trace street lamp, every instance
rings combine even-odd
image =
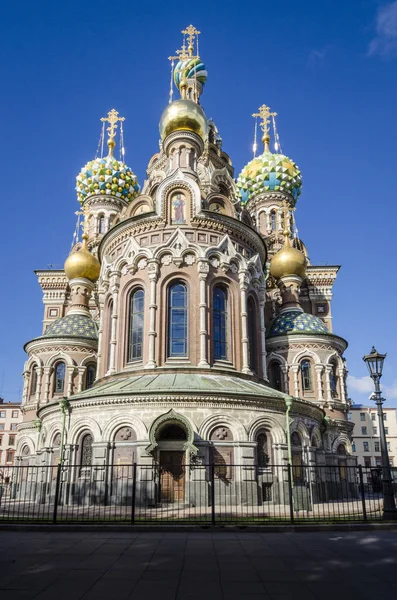
[[[375,399],[379,423],[380,440],[382,464],[382,480],[384,504],[383,509],[383,519],[388,520],[397,520],[397,513],[392,482],[392,478],[384,425],[384,421],[382,405],[384,401],[381,395],[380,386],[380,379],[382,375],[383,364],[387,354],[379,354],[373,346],[369,355],[364,355],[363,359],[367,366],[370,376],[374,382],[375,390]]]

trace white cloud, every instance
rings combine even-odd
[[[349,374],[347,382],[349,392],[352,390],[360,394],[364,394],[368,396],[374,392],[374,386],[373,382],[369,376],[360,377],[356,377]],[[386,400],[397,399],[397,380],[390,385],[381,385],[382,394]]]
[[[394,55],[397,56],[397,0],[389,4],[383,6],[379,8],[376,19],[376,35],[370,42],[368,50],[368,55],[373,55],[377,54],[385,57]]]

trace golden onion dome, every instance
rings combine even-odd
[[[66,275],[69,280],[76,278],[85,278],[95,282],[98,280],[100,272],[100,264],[97,258],[88,250],[87,243],[87,235],[83,235],[83,242],[81,248],[71,253],[65,261],[64,268]]]
[[[276,280],[288,275],[296,275],[303,279],[305,278],[307,264],[307,260],[304,254],[296,248],[291,247],[289,236],[286,234],[284,246],[272,257],[270,264],[270,273]]]
[[[163,112],[160,119],[159,128],[162,141],[171,133],[175,131],[191,131],[197,134],[204,140],[207,134],[207,120],[204,112],[201,106],[190,100],[184,99],[180,99],[169,104]]]

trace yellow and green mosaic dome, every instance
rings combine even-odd
[[[111,195],[131,201],[138,195],[140,191],[137,178],[131,169],[124,163],[115,159],[112,155],[105,158],[98,158],[87,163],[76,178],[76,189],[79,201],[82,203],[90,196],[102,194]]]
[[[285,192],[291,195],[295,204],[301,192],[302,186],[302,179],[300,170],[294,162],[289,158],[282,154],[274,154],[269,151],[265,151],[262,155],[251,160],[243,169],[237,179],[237,186],[241,201],[243,205],[260,193],[271,191],[278,191]]]
[[[268,338],[277,336],[295,334],[329,334],[329,331],[326,325],[320,318],[310,314],[306,313],[296,309],[284,312],[277,316],[269,327],[267,334]]]
[[[97,326],[91,317],[80,314],[71,314],[64,317],[59,318],[49,325],[42,337],[46,338],[57,337],[64,337],[87,338],[96,340],[98,337]]]

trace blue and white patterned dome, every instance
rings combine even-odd
[[[42,337],[46,338],[53,337],[67,337],[86,338],[96,340],[98,337],[97,326],[91,317],[80,314],[71,314],[57,319],[52,323],[49,326]]]
[[[326,325],[319,317],[297,310],[289,310],[278,315],[274,320],[270,326],[267,333],[268,338],[277,336],[295,334],[329,334],[329,331]]]
[[[137,178],[131,169],[124,162],[116,160],[113,156],[108,156],[104,158],[98,158],[87,163],[76,178],[76,189],[79,201],[83,203],[89,196],[101,194],[112,195],[126,200],[130,202],[138,196],[140,191]]]

